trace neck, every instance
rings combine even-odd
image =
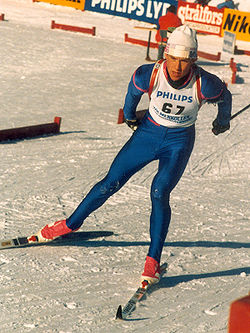
[[[166,67],[167,76],[169,83],[173,88],[177,89],[184,85],[184,84],[187,80],[189,76],[191,71],[193,70],[191,68],[190,71],[184,76],[178,80],[175,81],[171,79],[171,78],[168,72],[167,68]]]

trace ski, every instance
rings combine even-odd
[[[28,240],[28,237],[17,237],[17,238],[2,240],[0,242],[0,249],[25,246],[33,244],[38,243],[38,239],[33,239],[32,242]]]
[[[33,236],[32,239],[32,241],[27,238],[29,237],[20,237],[9,239],[0,240],[0,250],[3,249],[7,249],[12,247],[16,247],[23,246],[32,245],[38,243],[39,243],[38,238],[35,236]]]
[[[141,286],[140,286],[129,300],[123,309],[121,305],[120,304],[117,310],[116,317],[116,319],[120,319],[123,320],[127,318],[135,309],[137,304],[147,292],[151,286],[146,279],[141,284]],[[167,263],[165,263],[160,266],[161,275],[163,275],[166,271],[167,267]]]
[[[20,247],[36,246],[37,245],[56,244],[61,243],[67,245],[71,245],[72,243],[90,240],[90,239],[94,239],[102,237],[107,237],[113,235],[113,232],[109,231],[79,231],[73,233],[67,234],[50,241],[44,241],[46,242],[39,241],[36,235],[31,236],[27,237],[18,237],[10,239],[6,239],[0,240],[0,250],[4,249]]]

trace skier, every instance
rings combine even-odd
[[[212,124],[212,132],[217,135],[230,129],[230,122],[232,99],[231,94],[224,83],[216,76],[206,71],[195,64],[197,57],[197,46],[196,32],[186,25],[175,28],[169,38],[165,50],[165,59],[153,64],[145,64],[136,69],[130,81],[125,99],[124,112],[126,123],[134,132],[115,158],[106,176],[93,187],[69,218],[45,226],[36,234],[29,237],[29,242],[36,241],[43,242],[50,241],[62,235],[78,230],[89,215],[103,204],[108,198],[119,190],[128,181],[130,177],[152,161],[159,160],[158,170],[152,182],[151,193],[152,209],[150,219],[150,236],[151,240],[141,279],[146,280],[151,284],[159,282],[160,276],[160,262],[162,250],[169,226],[171,215],[171,209],[169,204],[170,194],[183,174],[193,148],[195,137],[195,123],[199,109],[205,103],[217,103],[218,107],[217,117]],[[144,93],[149,93],[150,97],[149,108],[142,121],[136,120],[136,108],[141,98]]]

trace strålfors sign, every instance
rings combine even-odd
[[[177,15],[181,20],[183,24],[186,23],[192,28],[198,31],[205,33],[217,35],[221,36],[221,29],[223,18],[223,10],[215,7],[209,6],[204,7],[198,4],[190,3],[182,1],[178,1],[178,8]]]

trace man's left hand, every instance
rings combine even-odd
[[[218,123],[217,119],[215,119],[212,124],[213,128],[212,129],[213,134],[216,135],[223,133],[228,130],[230,129],[230,123],[226,124],[228,125],[223,126]]]

